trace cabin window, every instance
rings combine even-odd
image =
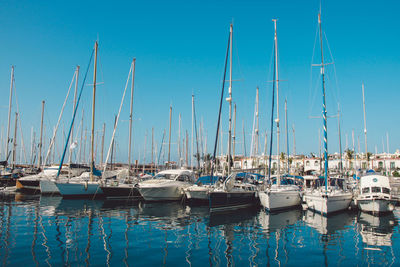
[[[185,181],[183,182],[189,181],[189,177],[186,175],[182,175],[178,177],[177,180],[180,181]]]
[[[371,188],[372,190],[371,189],[372,193],[380,193],[381,192],[381,188],[379,187],[373,187]]]
[[[362,189],[362,193],[369,193],[370,192],[370,188],[368,187]]]
[[[385,187],[382,187],[382,192],[386,194],[390,194],[390,189]]]

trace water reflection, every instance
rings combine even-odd
[[[375,216],[368,213],[360,212],[360,213],[357,219],[358,224],[361,226],[360,233],[362,237],[362,242],[367,245],[373,247],[392,246],[392,242],[393,228],[399,224],[396,218],[393,213],[388,214],[383,216]]]
[[[398,214],[376,217],[366,213],[356,213],[346,212],[327,217],[308,211],[294,210],[278,213],[267,213],[262,210],[252,209],[239,210],[226,213],[209,213],[208,207],[191,207],[176,203],[147,203],[135,201],[77,200],[65,200],[60,197],[27,197],[22,194],[4,197],[0,202],[0,262],[6,266],[31,265],[35,266],[104,265],[110,266],[115,265],[135,266],[154,265],[158,266],[207,264],[211,266],[257,265],[359,265],[374,264],[397,265],[400,250]]]

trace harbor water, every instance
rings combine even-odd
[[[210,213],[207,207],[192,207],[178,202],[154,203],[96,200],[66,200],[59,197],[29,196],[15,194],[2,196],[0,203],[0,261],[3,266],[179,266],[362,266],[369,265],[400,266],[400,239],[398,222],[400,210],[396,209],[393,214],[378,217],[360,212],[343,212],[327,217],[308,211],[296,210],[270,214],[258,208],[234,211],[227,213]]]

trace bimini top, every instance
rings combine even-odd
[[[372,187],[376,186],[381,187],[385,187],[390,188],[389,178],[385,176],[379,175],[369,175],[365,176],[362,176],[360,179],[360,184],[361,188],[366,187]]]

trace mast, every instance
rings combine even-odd
[[[280,123],[279,116],[279,86],[278,65],[278,52],[277,31],[277,23],[276,25],[277,20],[273,18],[274,25],[274,29],[275,53],[275,69],[276,77],[275,81],[276,87],[276,91],[277,97],[276,95],[277,102],[276,107],[277,105],[277,117],[275,121],[276,121],[277,129],[277,159],[278,163],[277,170],[277,185],[280,185],[280,132],[279,121]]]
[[[343,175],[343,170],[342,153],[342,147],[341,136],[340,119],[340,106],[338,103],[338,129],[339,141],[339,145],[340,161],[340,174]]]
[[[15,121],[14,134],[13,143],[12,160],[12,168],[15,168],[16,154],[16,150],[17,130],[18,114],[16,111],[15,116]]]
[[[79,151],[79,164],[83,164],[81,163],[85,161],[83,160],[82,162],[82,150],[83,140],[84,124],[83,126],[84,120],[84,110],[82,107],[82,111],[81,126],[80,140]],[[85,150],[85,147],[84,148]]]
[[[233,129],[234,133],[233,131],[232,142],[232,159],[234,162],[235,158],[235,154],[236,138],[236,102],[234,105],[234,124]]]
[[[367,168],[369,168],[369,163],[367,146],[367,135],[366,120],[365,103],[365,96],[364,87],[364,83],[362,83],[362,89],[363,105],[363,111],[364,123],[364,127],[365,143],[365,156],[367,160]]]
[[[95,117],[95,103],[96,89],[96,85],[97,65],[97,60],[98,44],[96,40],[95,45],[95,54],[94,63],[93,90],[93,94],[92,113],[92,120],[91,139],[91,153],[90,172],[90,180],[93,181],[94,181],[93,173],[94,169],[94,137]]]
[[[6,161],[8,161],[9,154],[9,150],[10,132],[10,123],[11,117],[12,99],[12,95],[14,83],[14,66],[11,66],[11,72],[10,91],[9,101],[8,120],[7,135],[6,144],[6,148],[5,153]]]
[[[179,113],[179,119],[178,124],[179,122],[178,129],[178,167],[181,167],[181,113]]]
[[[151,172],[153,171],[154,161],[154,127],[152,127],[152,134],[151,149],[151,163],[152,169],[151,167]]]
[[[106,124],[104,122],[103,124],[102,138],[101,141],[101,164],[103,164],[104,149],[104,145],[105,131]]]
[[[136,58],[133,58],[132,65],[132,73],[131,92],[130,106],[129,125],[129,139],[128,158],[128,168],[130,171],[131,167],[131,151],[132,131],[132,121],[133,105],[134,87],[135,70],[135,66]]]
[[[258,152],[259,146],[259,88],[257,85],[256,94],[256,122],[255,139],[255,156],[257,156],[259,151]]]
[[[169,119],[169,135],[168,150],[168,165],[170,161],[170,156],[171,140],[171,128],[172,112],[172,105],[170,106]]]
[[[143,174],[145,170],[146,158],[146,151],[147,137],[148,133],[146,129],[144,143],[144,148],[143,163],[143,172],[142,170]]]
[[[290,171],[289,154],[289,147],[288,130],[288,126],[287,109],[287,101],[285,98],[285,127],[286,143],[286,149],[287,165],[287,173],[291,172]]]
[[[186,129],[186,147],[185,145],[186,151],[186,166],[188,166],[188,132]]]
[[[74,95],[73,110],[73,114],[72,114],[74,117],[74,113],[77,101],[77,97],[78,81],[80,65],[76,67],[75,78],[75,86]],[[73,138],[74,134],[74,125],[72,125],[71,131],[71,135],[72,137],[70,141],[70,147],[72,146],[74,142]],[[73,150],[69,149],[69,164],[71,164],[72,156],[72,151]]]
[[[229,86],[228,90],[229,92],[229,96],[227,100],[229,103],[229,119],[228,148],[228,176],[231,172],[231,153],[232,147],[231,149],[232,139],[232,49],[233,29],[233,25],[231,22],[230,27],[230,57],[229,55],[230,63],[230,71]]]
[[[354,174],[356,174],[355,169],[356,171],[356,157],[355,144],[354,133],[354,129],[352,129],[352,141],[353,149],[354,159],[353,170]]]
[[[43,130],[43,125],[44,109],[45,102],[43,99],[42,103],[41,120],[40,137],[39,142],[39,146],[38,163],[37,168],[40,168],[42,159],[42,146]]]
[[[31,146],[30,165],[33,165],[33,159],[34,143],[35,138],[34,135],[33,126],[31,126]]]
[[[191,169],[193,170],[194,167],[193,162],[194,145],[194,96],[192,93],[192,117],[191,134],[191,155],[190,159],[191,163]]]
[[[197,168],[199,172],[200,170],[200,158],[199,147],[198,136],[197,125],[196,116],[194,100],[194,95],[193,98],[193,107],[194,123],[196,143],[196,150],[197,164]]]
[[[323,120],[324,140],[324,154],[325,162],[324,167],[325,171],[324,175],[325,181],[325,190],[327,190],[328,176],[328,155],[327,134],[327,120],[326,99],[325,86],[324,65],[323,50],[323,46],[322,39],[323,41],[322,34],[321,15],[319,12],[318,16],[319,30],[320,43],[321,51],[321,71],[322,83],[323,103]]]

